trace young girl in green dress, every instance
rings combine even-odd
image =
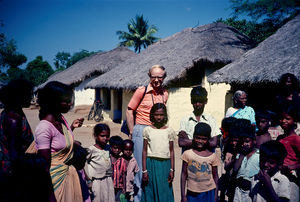
[[[143,162],[142,173],[143,173],[142,178],[143,183],[142,186],[143,190],[142,195],[142,201],[166,201],[170,202],[174,201],[174,198],[172,184],[174,176],[174,147],[175,131],[171,128],[165,125],[168,120],[167,115],[167,111],[166,106],[162,103],[155,103],[151,109],[150,114],[150,120],[153,124],[153,125],[146,127],[143,132],[144,143],[142,157],[142,164]]]

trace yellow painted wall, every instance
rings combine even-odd
[[[123,90],[122,97],[122,119],[125,120],[126,118],[126,112],[128,104],[130,100],[133,95],[134,92],[132,91],[127,91]]]
[[[207,76],[213,72],[214,70],[210,69],[206,69],[205,72],[205,76],[203,80],[203,85],[206,89],[208,92],[208,102],[206,106],[206,112],[214,116],[219,126],[221,126],[221,122],[222,120],[225,116],[226,110],[231,106],[231,97],[232,97],[229,91],[231,87],[229,84],[222,83],[220,84],[214,84],[212,85],[207,82]]]
[[[193,108],[190,101],[190,92],[192,88],[170,88],[169,90],[168,88],[169,94],[169,96],[167,104],[169,123],[168,121],[168,125],[171,127],[176,131],[178,131],[180,126],[180,122],[183,117],[189,114],[193,111]]]

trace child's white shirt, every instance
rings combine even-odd
[[[271,182],[274,189],[278,197],[283,198],[290,199],[290,182],[287,177],[281,174],[279,170],[275,175],[271,177]],[[250,198],[251,196],[253,202],[265,202],[267,201],[265,196],[266,192],[264,187],[260,182],[256,176],[252,179],[251,185]]]

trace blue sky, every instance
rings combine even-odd
[[[150,24],[154,24],[158,28],[157,37],[164,38],[182,30],[188,27],[193,27],[210,23],[221,17],[224,18],[230,17],[231,12],[229,0],[0,0],[0,18],[4,24],[0,31],[5,33],[8,38],[12,38],[16,40],[19,53],[25,54],[29,61],[33,60],[36,56],[40,55],[49,62],[53,68],[53,60],[57,52],[62,51],[73,53],[85,49],[89,51],[95,51],[102,50],[107,51],[116,47],[119,42],[116,32],[118,30],[127,31],[127,23],[138,14],[143,14]]]

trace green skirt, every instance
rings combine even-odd
[[[150,157],[147,157],[147,167],[149,179],[149,183],[145,187],[143,184],[142,189],[143,189],[142,196],[142,202],[173,202],[174,200],[173,190],[172,186],[173,185],[168,183],[168,178],[170,170],[171,162],[170,164],[170,159],[162,159]]]

